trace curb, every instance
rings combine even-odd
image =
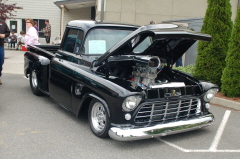
[[[210,104],[215,104],[223,106],[229,108],[237,110],[240,110],[240,103],[238,102],[236,102],[220,98],[216,97],[215,97],[211,100]]]

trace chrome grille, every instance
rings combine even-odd
[[[192,99],[188,99],[172,101],[163,102],[149,103],[144,104],[140,109],[135,118],[135,123],[138,124],[148,125],[149,124],[155,124],[159,123],[175,121],[182,120],[186,119],[192,116],[196,115],[197,106],[198,102],[198,98],[194,98]]]

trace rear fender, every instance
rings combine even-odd
[[[38,67],[42,66],[40,65],[46,66],[44,65],[48,65],[50,64],[50,60],[47,58],[43,56],[35,54],[36,53],[26,52],[24,55],[25,63],[24,63],[26,71],[27,69],[36,70],[37,72]],[[27,70],[26,72],[28,72]]]
[[[35,71],[37,73],[39,80],[39,84],[42,90],[48,91],[48,76],[50,60],[47,58],[43,56],[35,54],[36,53],[26,52],[24,55],[24,73],[27,78],[31,70]]]

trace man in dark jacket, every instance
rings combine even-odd
[[[44,34],[46,41],[47,45],[50,45],[51,31],[51,25],[49,24],[49,20],[45,20],[45,24],[46,24],[45,28],[43,28],[44,32]]]
[[[10,35],[10,31],[6,23],[4,23],[6,22],[0,19],[0,86],[2,83],[1,79],[2,73],[2,66],[4,62],[4,38],[8,37]]]

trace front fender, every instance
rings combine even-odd
[[[94,100],[92,99],[96,99],[99,100],[103,105],[104,103],[104,105],[106,108],[110,118],[110,111],[108,105],[105,101],[105,100],[98,96],[92,93],[87,93],[89,94],[85,94],[82,99],[82,100],[78,109],[78,116],[83,107],[87,107],[87,109],[89,105],[85,105],[85,104],[89,104],[91,103],[86,101],[89,101],[89,97],[91,99],[90,101]]]
[[[203,92],[207,92],[209,89],[214,88],[219,88],[217,85],[207,81],[200,81],[201,86],[202,84]]]

